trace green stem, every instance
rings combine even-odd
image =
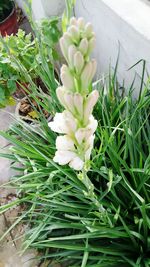
[[[84,195],[91,200],[92,200],[92,201],[94,204],[96,208],[99,208],[97,209],[101,212],[104,212],[105,210],[102,205],[103,204],[100,204],[94,191],[94,186],[93,184],[87,175],[87,170],[86,172],[85,168],[83,168],[82,173],[79,178],[80,178],[80,179],[83,183],[85,186],[87,190],[86,193],[84,190]]]

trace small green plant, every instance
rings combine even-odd
[[[56,45],[58,42],[61,35],[61,33],[58,26],[59,21],[57,17],[53,17],[55,18],[45,19],[44,18],[41,22],[40,26],[39,24],[39,29],[42,41],[43,44],[45,48],[44,47],[45,52],[45,56],[50,59],[50,61],[58,60],[59,59],[59,55],[56,49]]]
[[[41,65],[45,66],[48,65],[48,69],[53,69],[53,64],[54,60],[58,59],[59,57],[55,47],[58,41],[60,36],[60,32],[58,26],[58,21],[57,17],[52,19],[46,19],[42,21],[41,26],[35,24],[37,36],[32,37],[31,33],[26,35],[24,31],[20,29],[16,35],[7,36],[1,39],[0,44],[0,97],[0,107],[3,107],[11,103],[12,103],[12,94],[16,91],[17,87],[17,83],[21,85],[29,82],[29,81],[24,74],[23,69],[29,73],[30,79],[35,80],[39,78],[43,74],[40,70]],[[44,82],[45,84],[47,79],[46,78]],[[46,59],[45,63],[42,61]],[[19,67],[22,66],[22,69]]]
[[[0,97],[1,95],[0,102],[0,107],[4,107],[6,105],[10,103],[10,98],[12,101],[12,96],[15,91],[16,91],[17,87],[17,82],[24,83],[26,82],[25,78],[22,76],[19,68],[14,59],[15,57],[21,63],[28,72],[32,78],[32,79],[36,77],[35,73],[35,69],[37,66],[36,59],[37,51],[34,39],[32,42],[32,35],[30,34],[26,35],[24,31],[20,29],[15,37],[15,35],[13,35],[7,36],[2,39],[1,37],[0,48]]]
[[[8,17],[12,10],[14,6],[14,1],[10,0],[0,0],[0,23]]]

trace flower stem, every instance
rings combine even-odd
[[[87,172],[85,168],[83,168],[82,173],[81,172],[78,176],[79,178],[85,186],[87,190],[86,193],[84,190],[84,195],[93,202],[96,208],[98,208],[99,212],[104,212],[105,210],[102,205],[97,199],[97,197],[94,191],[94,186],[93,184],[87,175]]]

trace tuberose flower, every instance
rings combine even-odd
[[[57,88],[56,93],[59,101],[65,110],[61,113],[56,113],[53,121],[49,123],[50,129],[62,135],[56,138],[56,152],[53,160],[61,165],[69,164],[70,167],[78,171],[84,167],[84,163],[89,160],[93,146],[95,137],[94,133],[97,127],[97,122],[92,115],[93,109],[98,99],[99,95],[97,90],[91,91],[92,80],[95,74],[97,65],[95,60],[90,60],[90,54],[92,51],[95,44],[95,36],[91,23],[86,24],[83,18],[76,19],[75,17],[70,20],[70,25],[67,31],[60,40],[60,47],[68,65],[62,65],[60,77],[61,75],[62,86]]]

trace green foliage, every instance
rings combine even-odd
[[[42,41],[45,47],[45,56],[48,57],[46,58],[51,57],[51,61],[56,60],[60,57],[59,56],[56,50],[56,47],[55,47],[58,42],[60,37],[61,37],[61,33],[58,27],[58,22],[59,22],[57,17],[53,17],[55,18],[45,19],[44,18],[41,22],[41,24],[39,27],[40,32],[42,40]]]
[[[46,19],[42,21],[41,25],[33,25],[36,35],[34,39],[30,33],[26,35],[24,31],[20,29],[19,30],[16,36],[14,35],[4,37],[0,39],[0,107],[3,107],[10,103],[11,96],[17,90],[16,82],[21,84],[30,82],[31,78],[33,80],[42,76],[41,68],[45,67],[44,68],[44,75],[47,73],[51,73],[51,70],[53,70],[53,64],[54,60],[58,59],[59,57],[55,47],[58,41],[60,36],[60,32],[58,28],[58,21],[57,17],[52,19]],[[47,80],[46,77],[44,81],[45,84]],[[27,76],[30,76],[29,81]],[[22,88],[25,90],[27,88]]]
[[[35,69],[37,65],[35,58],[38,52],[36,48],[35,42],[32,38],[31,34],[26,35],[24,31],[20,29],[15,37],[15,35],[13,35],[7,36],[3,38],[1,38],[0,47],[0,97],[1,95],[0,102],[0,107],[3,107],[9,103],[8,99],[11,99],[12,94],[15,92],[17,87],[16,84],[17,81],[26,82],[24,78],[21,74],[20,69],[13,59],[13,58],[17,58],[17,60],[19,60],[29,73],[32,78],[34,78],[35,74]]]
[[[98,209],[92,200],[88,198],[86,188],[74,171],[67,166],[60,166],[54,163],[52,159],[55,152],[55,141],[56,135],[48,128],[47,121],[43,118],[42,114],[37,126],[29,125],[22,121],[17,121],[7,133],[1,132],[2,136],[6,138],[12,143],[10,154],[1,154],[1,156],[11,159],[13,163],[12,167],[18,172],[16,176],[12,177],[11,184],[18,189],[18,204],[24,204],[25,208],[15,224],[21,220],[30,226],[24,242],[24,250],[30,247],[37,248],[46,254],[42,256],[42,260],[54,258],[57,262],[62,262],[71,267],[80,266],[85,267],[123,266],[148,267],[150,263],[150,215],[149,211],[150,195],[150,112],[150,98],[148,88],[145,88],[139,100],[133,100],[131,90],[127,96],[120,94],[116,74],[109,78],[109,83],[103,84],[99,87],[100,98],[95,110],[95,116],[100,123],[96,133],[95,148],[93,152],[88,175],[93,184],[97,199],[104,209]],[[54,94],[55,85],[49,81],[49,87]],[[54,98],[51,110],[58,111]],[[45,109],[50,110],[50,102],[45,100]],[[9,208],[10,204],[0,208],[1,213]],[[14,201],[10,206],[16,205]],[[18,162],[22,165],[17,167]]]
[[[76,0],[65,0],[66,6],[66,8],[63,14],[62,19],[62,28],[63,32],[66,32],[67,27],[69,23],[70,19],[73,15],[73,9],[75,5]]]
[[[7,18],[11,12],[14,6],[14,2],[11,0],[0,0],[0,22],[1,22]]]

